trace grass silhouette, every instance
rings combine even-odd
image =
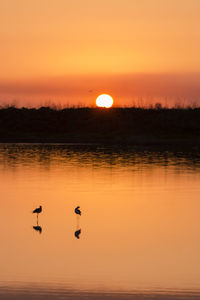
[[[146,109],[133,107],[129,108],[112,108],[108,109],[80,107],[81,108],[67,108],[58,110],[54,108],[47,107],[35,108],[27,108],[5,107],[0,109],[0,142],[57,142],[80,143],[99,143],[132,144],[152,144],[175,143],[187,143],[200,144],[200,108],[164,108],[160,105],[156,105],[155,107]]]

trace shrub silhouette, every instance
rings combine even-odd
[[[0,109],[0,142],[68,142],[123,143],[154,143],[164,141],[195,140],[197,143],[200,139],[200,108],[187,108],[189,109],[174,108],[168,109],[164,108],[158,103],[152,108],[147,109],[141,108],[113,108],[109,109],[93,108],[69,108],[58,110],[53,109],[49,107],[43,107],[36,109],[9,107]]]

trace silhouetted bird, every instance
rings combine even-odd
[[[77,239],[81,238],[79,236],[81,232],[81,229],[80,229],[76,231],[75,232],[74,234]]]
[[[37,231],[39,231],[40,235],[42,232],[42,227],[40,226],[33,226],[33,229]]]
[[[75,213],[79,215],[81,215],[81,212],[79,208],[81,207],[79,206],[78,205],[75,209]]]
[[[40,206],[40,207],[35,209],[33,212],[33,213],[37,213],[38,214],[42,212],[42,206]]]

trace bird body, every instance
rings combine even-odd
[[[37,213],[38,214],[42,212],[42,206],[40,206],[40,207],[35,209],[34,211],[33,209],[33,213]]]
[[[75,213],[78,215],[81,215],[81,212],[79,208],[81,207],[79,206],[78,205],[75,209]]]

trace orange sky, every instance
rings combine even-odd
[[[100,90],[107,92],[105,82],[112,77],[112,81],[116,82],[117,76],[117,86],[124,86],[124,82],[127,77],[126,90],[111,86],[110,91],[119,99],[119,103],[129,104],[130,100],[125,100],[135,96],[132,90],[135,81],[130,81],[132,74],[138,74],[140,88],[137,96],[148,94],[146,78],[143,82],[143,74],[154,74],[148,77],[151,83],[156,74],[167,73],[168,78],[164,90],[168,89],[169,81],[174,82],[173,76],[169,79],[169,74],[178,73],[180,83],[183,73],[200,73],[200,67],[200,0],[103,0],[99,1],[89,0],[0,0],[0,55],[1,63],[0,86],[0,100],[13,99],[25,99],[24,94],[31,96],[33,88],[39,85],[44,90],[41,98],[56,100],[57,95],[69,100],[71,104],[76,103],[82,98],[82,102],[92,104],[92,97],[86,95],[86,91],[95,88],[97,95]],[[195,95],[198,94],[199,75],[193,76],[194,80],[190,88],[190,96],[193,96],[195,84]],[[173,89],[166,93],[162,92],[163,97],[172,94],[176,97],[178,93]],[[159,94],[163,87],[158,85],[158,90],[153,86],[153,96]],[[82,82],[86,82],[84,93],[82,93]],[[14,92],[16,85],[20,87],[20,92]],[[96,78],[90,85],[88,78]],[[57,94],[52,93],[52,89],[57,90]],[[188,97],[187,93],[183,96]]]

